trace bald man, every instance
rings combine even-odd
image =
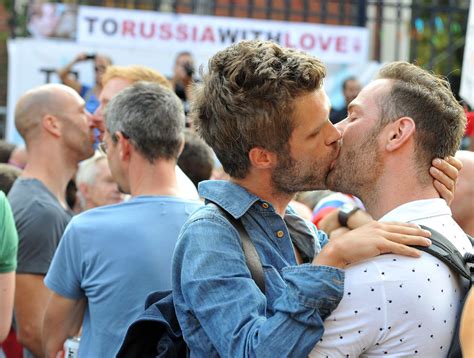
[[[460,172],[457,186],[451,208],[454,218],[457,222],[467,234],[474,236],[474,152],[468,151],[458,151],[456,154],[456,158],[462,162],[463,168]]]
[[[25,142],[28,155],[28,161],[22,174],[14,184],[8,196],[12,208],[19,237],[18,262],[16,279],[15,312],[19,340],[29,351],[24,353],[24,357],[42,357],[41,330],[45,307],[49,298],[49,292],[43,284],[43,278],[47,271],[61,236],[72,215],[67,205],[65,195],[67,184],[74,174],[79,162],[93,155],[94,136],[90,115],[86,110],[84,101],[77,92],[67,86],[56,84],[49,84],[31,90],[24,94],[18,102],[15,111],[15,126]]]

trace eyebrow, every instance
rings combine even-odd
[[[348,106],[347,111],[350,112],[352,110],[356,109],[360,109],[362,108],[359,104],[351,102]]]
[[[326,120],[322,122],[322,124],[317,127],[308,134],[308,137],[310,137],[317,134],[318,133],[319,133],[324,126],[329,120],[329,118],[326,118]]]

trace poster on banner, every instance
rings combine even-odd
[[[103,8],[99,7],[80,6],[77,23],[77,40],[80,44],[99,46],[114,46],[124,48],[147,48],[163,53],[201,49],[207,57],[235,42],[257,38],[279,42],[282,46],[299,49],[316,56],[326,63],[341,64],[368,62],[369,43],[369,34],[366,28],[350,26],[341,26],[226,17],[163,13],[151,11]]]
[[[14,126],[14,112],[15,104],[23,93],[32,88],[47,83],[59,83],[60,79],[56,73],[57,69],[67,65],[79,52],[100,53],[109,56],[116,65],[127,65],[136,64],[150,67],[162,72],[166,77],[171,77],[177,53],[170,50],[163,52],[148,48],[140,48],[128,49],[120,47],[94,46],[88,46],[69,41],[49,39],[40,40],[29,38],[18,38],[8,40],[9,71],[8,76],[7,131],[6,130],[7,140],[17,143],[23,143]],[[341,86],[343,80],[350,76],[355,76],[364,84],[368,83],[381,64],[374,62],[358,64],[327,64],[327,76],[324,82],[325,89],[329,96],[334,107],[338,108],[343,105]],[[94,77],[92,62],[87,61],[74,66],[73,70],[77,73],[78,79],[82,84],[93,85]],[[197,66],[205,66],[209,58],[201,48],[195,48],[193,54]]]
[[[474,0],[471,0],[468,21],[465,44],[464,52],[463,65],[461,79],[460,96],[474,109],[474,9]]]

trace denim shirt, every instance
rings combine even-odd
[[[285,223],[270,204],[251,194],[237,184],[225,181],[208,181],[200,184],[199,190],[202,197],[219,205],[237,219],[241,219],[261,259],[265,277],[265,295],[261,292],[252,278],[244,257],[238,232],[214,206],[208,205],[197,210],[183,226],[173,257],[173,296],[177,316],[192,357],[306,357],[324,333],[323,321],[337,306],[343,295],[344,271],[331,267],[307,264],[297,265],[291,240]],[[315,252],[318,253],[327,241],[325,233],[315,231]]]

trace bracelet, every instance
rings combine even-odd
[[[351,208],[344,205],[340,208],[338,215],[338,219],[339,223],[342,227],[348,227],[347,223],[350,217],[351,216],[361,208],[357,207],[351,207]]]

